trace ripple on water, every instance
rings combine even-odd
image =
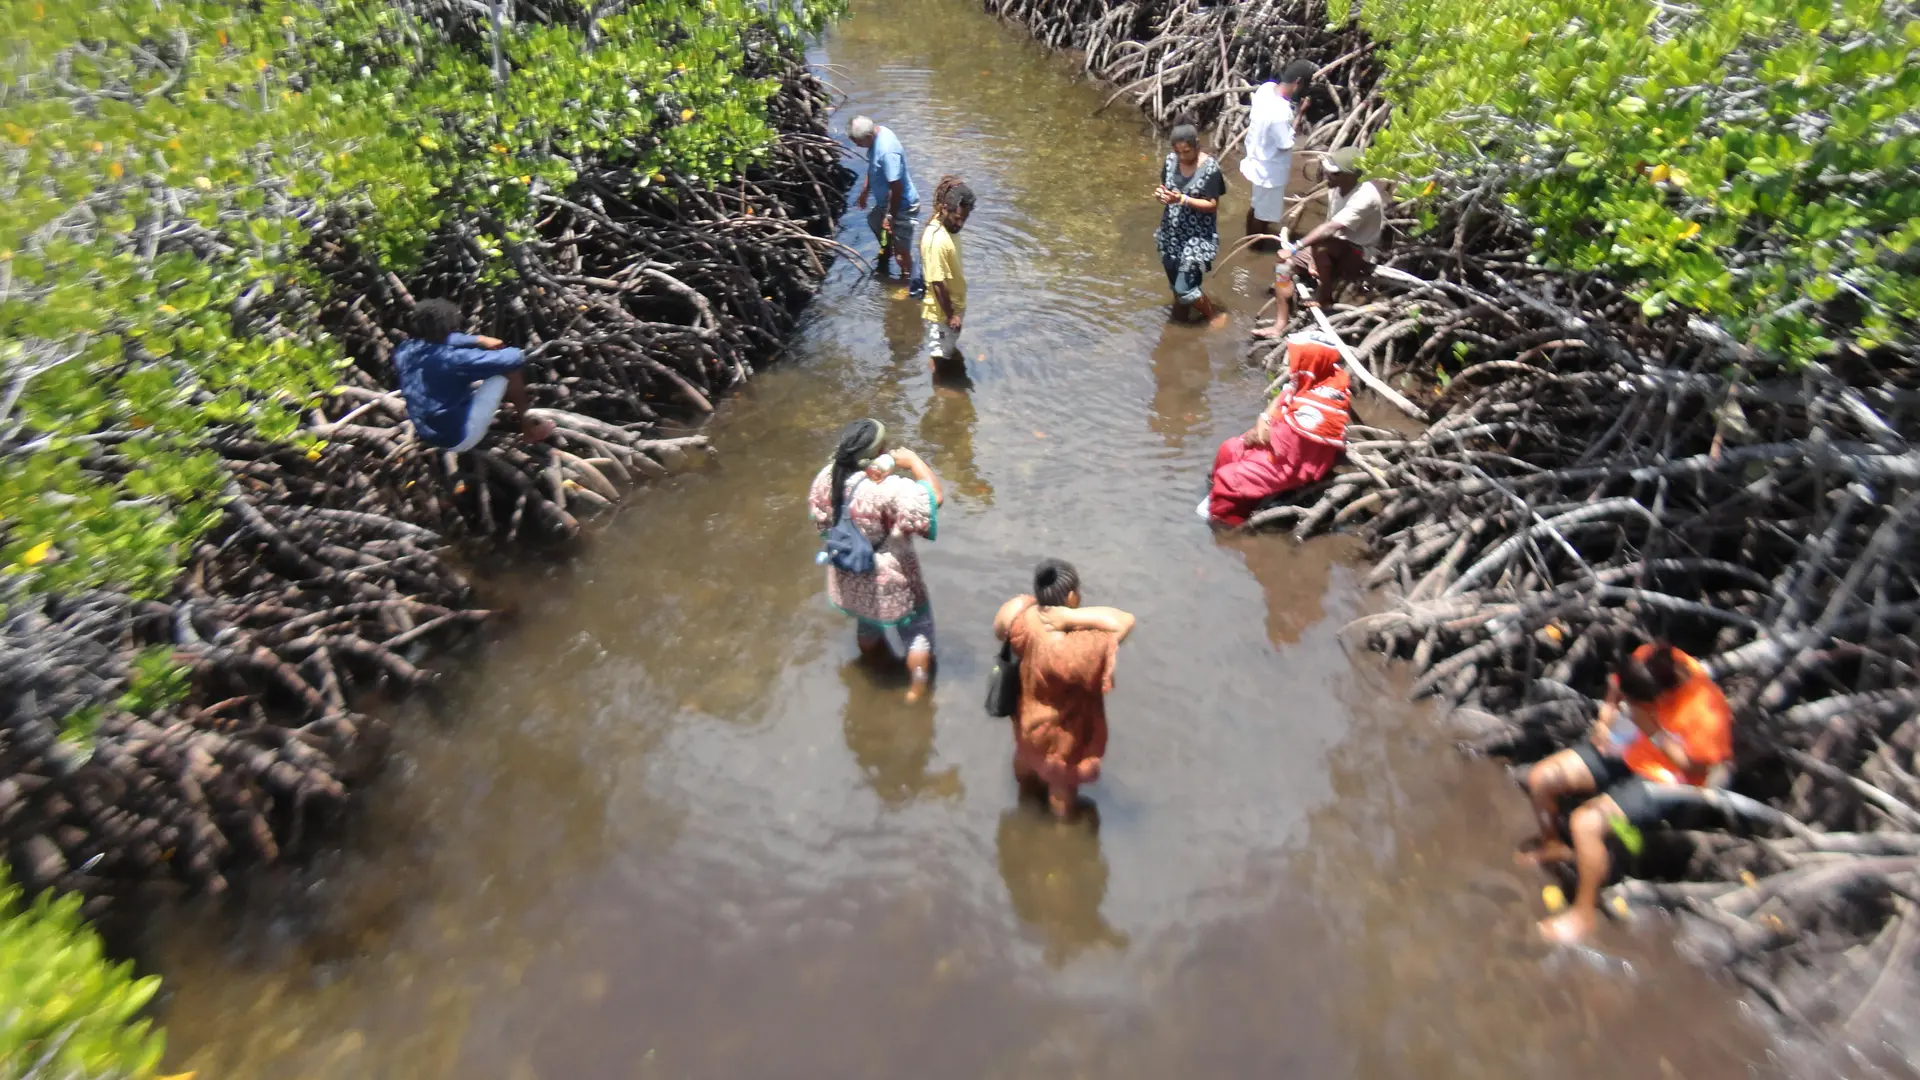
[[[1102,96],[965,0],[866,0],[826,46],[834,82],[905,139],[923,194],[944,171],[965,175],[981,201],[962,238],[970,287],[965,385],[935,385],[920,354],[924,325],[901,285],[838,264],[786,357],[721,407],[712,429],[719,463],[642,493],[574,560],[487,584],[521,609],[515,628],[454,674],[449,708],[395,725],[406,758],[329,874],[270,921],[183,925],[165,941],[174,1063],[213,1076],[961,1077],[1238,1075],[1479,1077],[1730,1076],[1750,1053],[1718,990],[1631,941],[1639,982],[1585,969],[1544,972],[1527,938],[1538,883],[1510,869],[1507,846],[1527,814],[1492,773],[1455,757],[1376,665],[1350,662],[1334,631],[1362,609],[1347,543],[1216,536],[1192,516],[1215,445],[1251,422],[1266,379],[1243,366],[1237,333],[1169,325],[1148,197],[1162,149],[1133,116],[1096,112]],[[872,414],[931,459],[950,488],[938,542],[921,546],[940,633],[940,672],[930,704],[905,706],[900,676],[857,665],[847,621],[823,604],[804,495],[843,422]],[[1122,603],[1142,620],[1118,667],[1111,752],[1088,819],[1063,826],[1015,797],[1008,726],[979,709],[993,611],[1049,553],[1079,565],[1088,601]],[[871,257],[863,216],[848,214],[839,238]]]

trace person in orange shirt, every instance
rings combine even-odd
[[[1543,759],[1528,771],[1525,780],[1541,830],[1536,848],[1519,854],[1523,864],[1574,861],[1579,881],[1569,910],[1541,921],[1540,930],[1551,941],[1574,942],[1591,932],[1597,922],[1597,896],[1612,866],[1605,838],[1612,831],[1635,851],[1640,830],[1667,822],[1676,805],[1657,785],[1720,786],[1732,761],[1731,710],[1724,695],[1696,659],[1664,642],[1640,646],[1616,671],[1589,740]],[[1567,817],[1571,847],[1560,839],[1557,810],[1563,796],[1597,793]]]

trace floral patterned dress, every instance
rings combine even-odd
[[[827,565],[828,599],[832,605],[866,625],[880,627],[904,625],[930,604],[912,538],[918,535],[932,541],[937,535],[938,505],[930,485],[898,474],[875,483],[862,472],[847,480],[846,508],[850,520],[875,548],[875,570],[869,574],[855,574]],[[830,496],[832,467],[828,466],[817,475],[810,489],[809,510],[816,529],[824,535],[835,524]]]
[[[1218,251],[1217,212],[1202,212],[1189,207],[1175,204],[1164,207],[1160,225],[1155,234],[1156,247],[1171,276],[1176,269],[1190,273],[1203,273],[1211,268]],[[1198,200],[1218,199],[1226,190],[1225,180],[1216,160],[1207,154],[1201,156],[1191,177],[1181,175],[1177,153],[1168,153],[1164,161],[1161,181],[1164,186]]]

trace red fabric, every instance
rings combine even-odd
[[[1289,341],[1287,346],[1291,381],[1272,407],[1273,419],[1280,420],[1310,441],[1337,447],[1343,444],[1350,409],[1349,378],[1335,347],[1315,342]]]
[[[1287,424],[1275,424],[1271,430],[1269,446],[1248,446],[1241,435],[1225,441],[1219,448],[1213,467],[1209,509],[1210,517],[1228,525],[1243,525],[1256,506],[1266,499],[1324,478],[1341,455],[1340,448],[1304,439]]]
[[[1268,409],[1269,446],[1248,445],[1243,435],[1227,440],[1220,447],[1213,466],[1209,504],[1209,517],[1228,525],[1242,525],[1260,502],[1324,478],[1340,456],[1349,417],[1348,377],[1336,348],[1315,341],[1288,341],[1290,384]]]

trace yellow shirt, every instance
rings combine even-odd
[[[923,230],[920,242],[921,269],[928,288],[923,304],[923,318],[928,322],[945,323],[946,315],[942,311],[932,286],[937,282],[945,285],[954,314],[963,314],[965,310],[966,285],[956,240],[936,218]]]

